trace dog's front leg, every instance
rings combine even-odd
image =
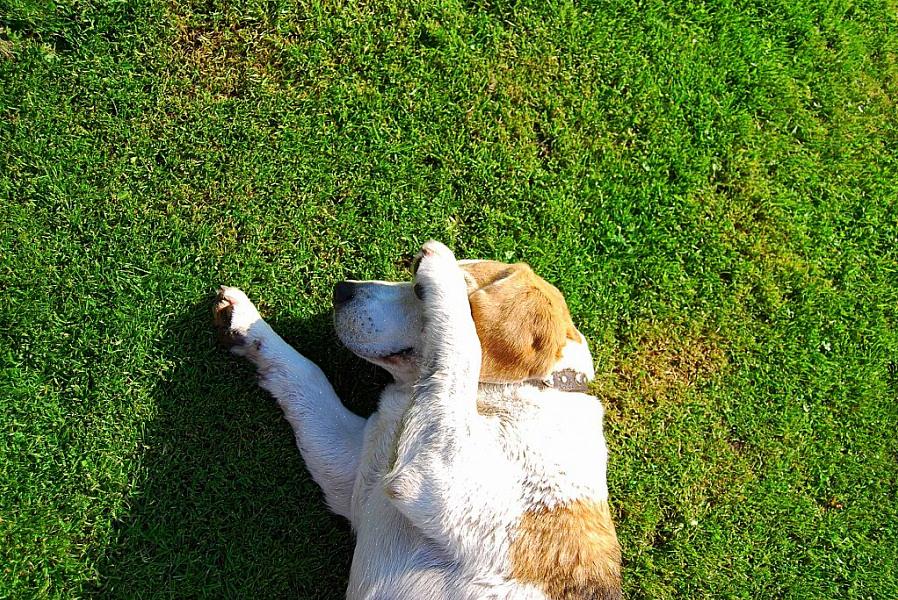
[[[481,358],[481,348],[471,313],[464,276],[451,251],[436,241],[423,245],[416,277],[415,291],[423,305],[424,325],[419,378],[398,439],[396,459],[385,480],[385,491],[400,511],[418,528],[453,551],[476,554],[485,547],[496,548],[495,544],[483,544],[484,536],[501,537],[501,514],[513,509],[516,499],[508,498],[517,488],[513,471],[496,443],[497,432],[489,430],[486,421],[478,415],[476,406]]]
[[[351,519],[351,499],[362,448],[365,420],[347,410],[342,404],[322,371],[290,346],[261,318],[255,307],[245,294],[236,288],[222,286],[213,309],[214,320],[222,340],[234,354],[245,357],[255,364],[258,370],[260,386],[270,392],[276,399],[293,429],[297,445],[313,478],[323,490],[328,504],[334,512]]]

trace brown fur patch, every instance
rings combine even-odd
[[[511,265],[494,261],[482,261],[460,265],[466,273],[472,313],[481,343],[483,354],[480,380],[487,382],[510,382],[546,376],[561,356],[562,350],[568,340],[580,341],[580,337],[572,321],[564,298],[556,288],[535,274],[528,265],[521,263]]]
[[[477,413],[481,416],[486,417],[493,417],[505,421],[511,418],[511,412],[504,406],[485,402],[480,399],[478,399],[476,406]]]
[[[621,564],[620,549],[607,502],[597,502],[581,500],[550,509],[546,508],[526,513],[519,523],[510,553],[513,579],[539,586],[552,600],[609,600],[621,598],[620,568]]]

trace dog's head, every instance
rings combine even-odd
[[[480,382],[509,383],[533,379],[550,380],[552,372],[570,369],[592,378],[594,374],[591,357],[585,339],[573,324],[564,298],[556,288],[535,274],[528,265],[469,260],[458,262],[465,274],[471,310],[482,349]],[[422,337],[421,305],[411,282],[343,281],[334,288],[335,326],[339,338],[355,354],[386,369],[399,381],[415,381],[417,374],[417,356]]]

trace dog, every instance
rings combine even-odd
[[[242,290],[222,286],[212,311],[223,344],[257,366],[260,386],[273,394],[295,433],[296,443],[314,480],[320,485],[330,509],[350,520],[357,537],[347,591],[349,599],[575,599],[608,600],[621,598],[620,549],[609,509],[606,476],[607,452],[602,427],[603,407],[586,389],[595,374],[586,339],[574,326],[562,294],[525,265],[485,261],[457,261],[448,247],[433,241],[424,244],[414,264],[414,282],[345,281],[334,288],[334,324],[340,341],[356,355],[389,371],[395,380],[382,393],[377,410],[367,421],[343,407],[322,371],[287,344],[266,323]]]

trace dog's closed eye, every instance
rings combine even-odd
[[[424,288],[420,283],[416,283],[413,287],[413,290],[418,299],[423,301],[424,299]]]

